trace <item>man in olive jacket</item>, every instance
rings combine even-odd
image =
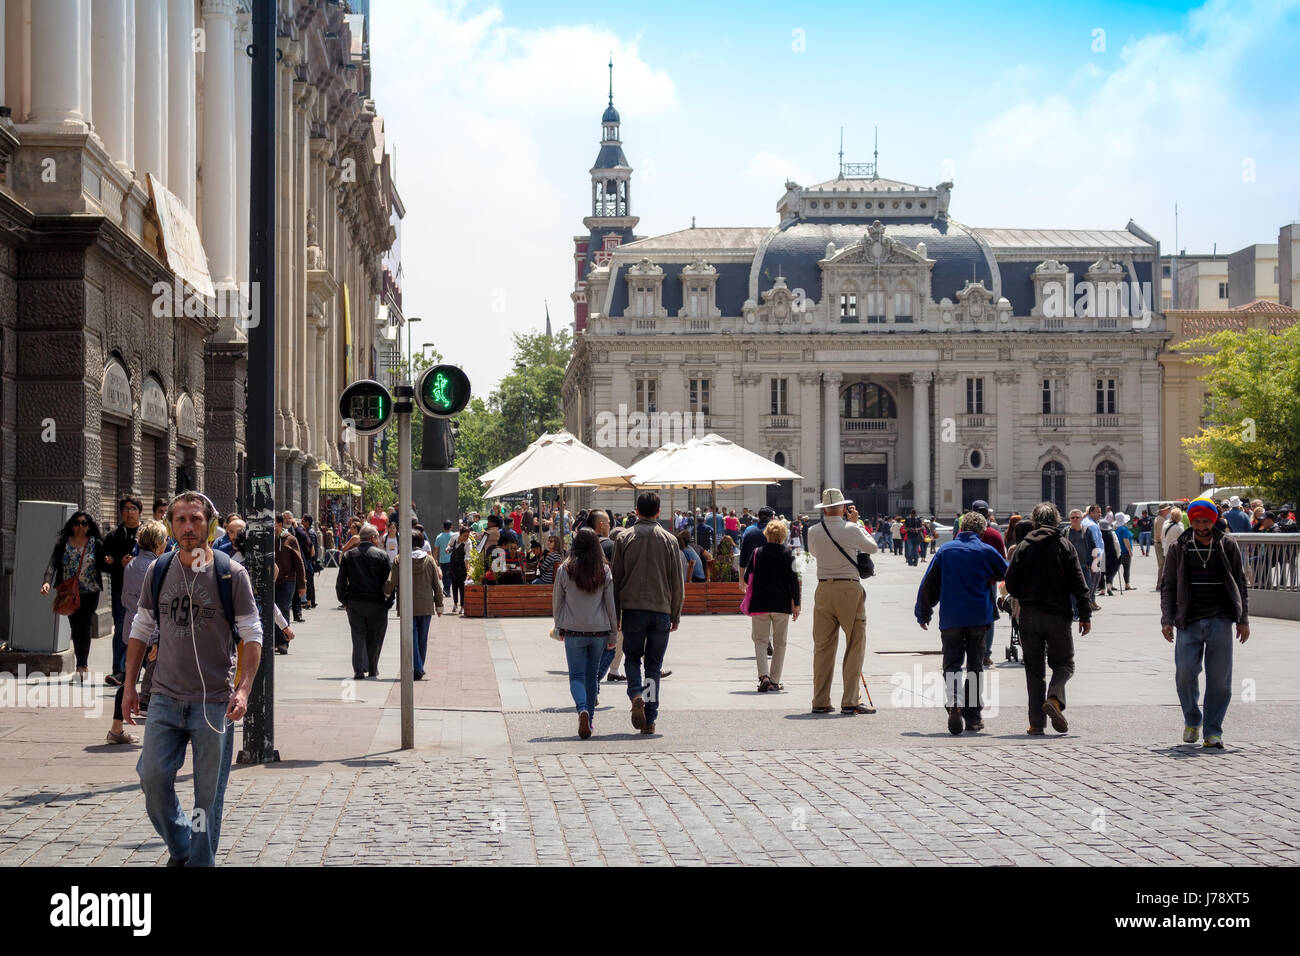
[[[670,633],[678,627],[684,596],[684,586],[678,541],[658,524],[660,500],[654,492],[643,492],[636,498],[637,522],[617,538],[611,567],[616,605],[620,615],[632,725],[644,734],[654,734],[658,712],[662,668]],[[642,657],[645,661],[645,684],[641,681]]]
[[[1204,718],[1204,747],[1222,749],[1222,725],[1232,694],[1232,628],[1235,623],[1238,638],[1243,645],[1249,637],[1248,594],[1241,551],[1211,499],[1201,497],[1190,502],[1187,509],[1190,525],[1167,550],[1161,584],[1161,630],[1165,640],[1175,643],[1176,686],[1185,718],[1183,742],[1195,744]],[[1206,676],[1204,716],[1200,708],[1200,676],[1203,658]]]

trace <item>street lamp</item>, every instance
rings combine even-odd
[[[422,317],[411,316],[406,318],[408,334],[408,376],[412,381],[414,380],[413,365],[413,354],[411,338],[411,324],[422,321]]]

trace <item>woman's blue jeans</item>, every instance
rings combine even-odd
[[[608,642],[607,634],[588,637],[566,636],[564,642],[569,672],[570,688],[577,712],[586,712],[593,717],[599,686],[598,671],[600,660]]]

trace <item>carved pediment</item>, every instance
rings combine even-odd
[[[878,266],[891,265],[929,265],[923,245],[917,252],[895,238],[886,235],[885,226],[876,219],[860,241],[842,250],[836,250],[833,243],[828,244],[825,261],[837,265],[861,264]]]

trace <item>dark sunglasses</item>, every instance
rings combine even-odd
[[[88,521],[83,519],[84,520],[78,520],[73,522],[73,527],[88,527],[89,523]]]

